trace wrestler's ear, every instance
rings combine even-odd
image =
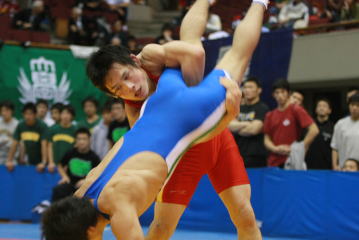
[[[130,54],[130,57],[135,63],[138,67],[141,67],[141,62],[139,58],[135,55],[134,54]]]

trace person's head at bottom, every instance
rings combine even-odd
[[[344,164],[343,171],[348,172],[355,172],[359,171],[359,161],[355,159],[347,159]]]
[[[99,224],[99,214],[88,198],[79,198],[71,196],[63,199],[51,205],[44,213],[42,219],[42,231],[45,240],[82,240],[101,239],[102,233],[98,231],[97,225]]]

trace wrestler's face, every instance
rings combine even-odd
[[[114,63],[105,78],[105,85],[110,92],[113,96],[128,100],[139,101],[145,100],[149,95],[149,90],[148,77],[146,73],[142,68],[133,66],[126,66],[116,63]]]

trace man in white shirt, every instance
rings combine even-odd
[[[98,125],[94,128],[93,133],[91,137],[91,150],[93,150],[99,157],[102,160],[108,152],[110,150],[111,146],[107,139],[108,135],[109,127],[110,123],[112,122],[111,107],[110,103],[105,103],[105,105],[102,110],[102,119]]]
[[[359,92],[349,98],[348,102],[350,115],[339,120],[336,124],[334,128],[334,133],[331,144],[332,150],[332,164],[333,170],[341,170],[344,166],[345,161],[348,159],[359,159],[359,150],[358,146],[359,138]]]
[[[309,20],[309,8],[301,1],[303,0],[292,0],[286,5],[282,8],[279,14],[279,23],[284,26],[287,27],[291,27],[295,29],[300,28],[304,28],[308,26]]]
[[[13,141],[13,134],[18,124],[18,120],[14,118],[13,117],[14,109],[14,105],[10,102],[3,102],[1,105],[0,132],[0,165],[5,163],[9,150],[10,147]]]

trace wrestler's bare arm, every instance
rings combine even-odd
[[[154,74],[160,75],[164,67],[180,67],[186,83],[191,86],[196,84],[202,80],[204,72],[205,57],[205,53],[203,47],[192,44],[182,41],[173,41],[162,45],[154,44],[150,44],[146,45],[142,51],[138,56],[140,59],[142,66],[147,70]]]
[[[120,208],[116,209],[115,213],[111,216],[111,225],[112,231],[116,237],[117,240],[144,240],[144,236],[137,214],[137,212],[133,205],[129,204],[125,205],[123,202]]]

